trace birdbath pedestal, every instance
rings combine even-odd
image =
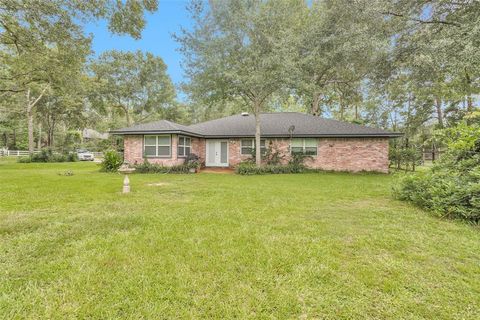
[[[129,174],[135,171],[135,168],[131,168],[127,165],[129,164],[124,163],[117,171],[123,174],[124,174],[123,187],[123,193],[128,193],[130,192],[130,188],[128,174]]]

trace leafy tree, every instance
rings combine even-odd
[[[301,13],[306,6],[298,1],[211,1],[207,8],[201,1],[192,2],[190,9],[194,23],[193,31],[184,30],[182,34],[176,36],[177,41],[181,44],[181,51],[185,57],[185,65],[187,76],[191,79],[187,90],[194,96],[201,97],[203,101],[243,101],[245,106],[255,117],[255,136],[256,146],[260,145],[260,113],[266,109],[269,99],[284,86],[284,81],[289,75],[289,70],[293,69],[293,47],[291,42],[296,40],[292,35],[298,34],[301,21]],[[260,165],[260,148],[257,148],[256,162]]]
[[[98,83],[98,88],[97,95],[93,98],[93,102],[97,107],[106,108],[120,108],[125,116],[127,125],[130,126],[132,122],[131,118],[134,116],[136,121],[141,122],[150,118],[155,114],[160,114],[172,105],[175,95],[174,85],[166,72],[166,66],[162,59],[149,53],[145,54],[139,51],[134,53],[130,52],[122,52],[113,50],[105,52],[95,61],[91,65],[91,69]]]
[[[35,108],[45,95],[52,93],[54,82],[58,83],[57,78],[75,74],[82,63],[89,48],[89,39],[82,34],[82,29],[79,23],[99,19],[107,19],[109,23],[109,28],[113,33],[128,34],[136,38],[140,38],[140,33],[145,24],[143,17],[144,10],[154,12],[157,8],[157,0],[137,1],[76,1],[58,0],[44,1],[22,0],[2,0],[0,5],[0,77],[2,81],[0,85],[0,95],[13,94],[23,95],[24,111],[28,119],[29,152],[33,152],[33,122]]]
[[[358,107],[357,101],[360,81],[366,78],[373,69],[378,60],[384,56],[388,47],[388,37],[383,29],[383,21],[373,21],[368,13],[371,9],[366,4],[349,1],[328,1],[313,1],[312,5],[304,14],[302,29],[298,35],[299,39],[296,74],[291,85],[305,101],[310,104],[310,112],[315,115],[322,115],[321,105],[336,101],[339,106],[339,114],[342,119],[348,102]]]

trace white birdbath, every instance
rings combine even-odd
[[[135,168],[131,168],[127,165],[129,164],[123,163],[117,171],[124,174],[123,187],[123,193],[128,193],[130,192],[130,188],[128,174],[129,174],[135,171]]]

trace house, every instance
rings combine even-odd
[[[284,162],[288,161],[291,154],[298,153],[309,155],[306,162],[309,167],[330,170],[359,172],[357,171],[369,171],[388,172],[388,157],[389,139],[402,135],[383,130],[296,112],[282,112],[278,113],[264,113],[260,115],[261,123],[261,149],[264,153],[268,147],[279,152],[284,156]],[[124,136],[124,158],[129,164],[142,163],[147,158],[149,162],[169,166],[183,163],[186,156],[192,153],[198,155],[206,167],[232,167],[251,157],[254,146],[255,126],[255,117],[246,113],[230,116],[187,126],[164,120],[129,127],[111,131],[112,134]]]
[[[93,129],[84,128],[82,131],[82,139],[85,140],[93,140],[95,139],[104,140],[108,139],[109,135],[108,133],[101,133]]]

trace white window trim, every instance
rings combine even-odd
[[[250,148],[254,149],[255,147],[255,138],[249,139],[250,138],[246,138],[244,139],[240,139],[240,154],[243,156],[250,156],[253,154],[249,153],[243,153],[243,148]],[[243,146],[243,141],[246,140],[250,140],[252,141],[252,145],[250,146]],[[264,145],[263,150],[264,148],[266,152],[267,144],[267,143],[266,139],[261,139],[261,141],[264,141]]]
[[[170,135],[144,135],[143,148],[143,153],[145,157],[150,158],[171,158],[172,154],[172,136]],[[164,146],[162,147],[168,146],[169,148],[169,155],[158,155],[158,147],[161,147],[159,146]],[[146,146],[153,147],[155,147],[155,155],[146,155],[145,152],[145,148]],[[169,139],[169,143],[168,145],[164,144],[160,145],[158,143],[158,138],[161,137],[168,137]],[[155,137],[156,141],[155,145],[147,145],[146,142],[146,137]]]
[[[192,141],[191,137],[180,135],[178,136],[177,149],[177,156],[183,158],[187,157],[187,155],[185,153],[185,148],[190,148],[190,152],[191,154],[192,145]],[[184,149],[184,155],[180,155],[179,152],[178,153],[180,147],[183,147]],[[190,143],[190,145],[185,145],[185,139],[189,139]],[[184,145],[180,144],[180,138],[184,138]]]
[[[317,157],[318,155],[318,139],[314,138],[292,138],[290,141],[290,155],[293,155],[292,148],[292,140],[295,139],[301,139],[302,141],[302,154],[308,156],[313,157]],[[314,155],[306,155],[306,147],[305,143],[306,139],[314,139],[316,142],[316,154]]]

